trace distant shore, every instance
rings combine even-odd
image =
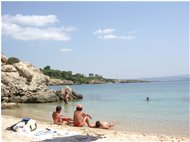
[[[188,137],[171,136],[167,135],[155,134],[135,133],[125,131],[109,130],[98,129],[85,127],[80,128],[66,125],[55,125],[51,123],[39,121],[40,120],[36,120],[37,124],[38,124],[38,128],[48,128],[62,131],[63,130],[73,131],[81,133],[81,135],[91,136],[98,139],[94,141],[100,142],[113,141],[113,142],[120,141],[126,142],[139,141],[172,141],[185,142],[190,141],[190,138]],[[32,139],[25,136],[23,136],[19,135],[14,132],[10,131],[7,131],[6,128],[14,124],[22,119],[23,118],[19,118],[11,116],[6,115],[2,115],[2,129],[1,127],[2,133],[2,141],[16,142],[15,141],[15,137],[17,141],[18,142],[19,142],[23,141],[28,142],[32,141]],[[61,142],[61,138],[60,138],[55,141],[57,142]],[[63,135],[62,139],[64,137]],[[71,140],[70,140],[71,142],[73,141]]]
[[[74,82],[70,80],[53,79],[52,80],[51,78],[48,84],[50,86],[54,86],[58,85],[56,86],[63,85],[75,85],[90,84],[102,84],[117,83],[148,83],[152,81],[140,80],[134,80],[136,79],[132,80],[133,79],[129,80],[122,80],[112,79],[112,81],[98,80],[93,80],[90,82],[84,83]]]

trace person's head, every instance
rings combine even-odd
[[[62,108],[61,106],[57,106],[56,108],[56,112],[61,112]]]
[[[147,97],[147,101],[149,101],[149,97]]]
[[[77,112],[78,111],[82,111],[83,107],[81,104],[78,104],[76,107]]]
[[[100,121],[96,121],[96,125],[95,123],[97,129],[98,128],[101,126],[101,122]]]
[[[65,91],[66,93],[70,91],[69,90],[68,88],[65,88]]]

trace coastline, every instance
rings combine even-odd
[[[109,141],[117,142],[116,141],[130,142],[135,141],[178,141],[185,142],[190,141],[190,137],[174,136],[165,135],[157,134],[152,134],[140,133],[123,131],[115,130],[110,129],[110,130],[97,129],[93,128],[83,127],[76,127],[65,125],[56,125],[52,123],[39,121],[40,120],[36,120],[36,122],[38,126],[38,128],[47,128],[59,130],[61,131],[64,130],[79,132],[82,135],[91,136],[98,139],[94,141],[100,142]],[[2,141],[4,142],[8,142],[15,141],[15,136],[18,142],[23,141],[27,142],[32,141],[34,140],[28,137],[19,135],[14,132],[10,131],[7,131],[6,128],[16,123],[22,119],[23,118],[18,118],[13,116],[5,115],[1,115],[2,125],[2,129],[1,127],[2,133]],[[54,141],[61,142],[61,138],[57,139]]]
[[[152,81],[140,80],[119,80],[113,79],[113,81],[108,82],[100,80],[92,81],[94,82],[82,83],[74,83],[73,81],[69,80],[54,79],[50,79],[50,82],[46,85],[51,86],[57,86],[68,85],[72,85],[70,86],[75,85],[79,85],[94,84],[108,84],[112,83],[110,84],[125,83],[148,83]]]

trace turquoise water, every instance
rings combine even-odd
[[[174,135],[178,135],[189,136],[189,104],[190,100],[189,93],[189,83],[190,82],[186,81],[176,82],[162,82],[140,83],[110,84],[88,85],[76,85],[70,86],[77,92],[84,95],[82,100],[73,101],[66,105],[62,102],[49,103],[43,104],[21,104],[20,108],[12,110],[3,110],[1,114],[7,114],[22,117],[29,117],[46,121],[52,121],[51,117],[51,113],[55,110],[56,105],[61,105],[63,108],[62,114],[72,117],[76,104],[81,103],[84,107],[84,111],[90,114],[93,118],[90,122],[94,122],[97,120],[106,120],[111,121],[115,123],[114,129],[121,130],[125,130],[133,132],[157,133]],[[49,89],[61,89],[62,86],[50,86]],[[150,98],[149,102],[146,101],[146,97]]]

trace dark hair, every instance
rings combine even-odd
[[[97,129],[98,128],[101,126],[101,122],[100,121],[96,121],[96,125],[95,123]]]
[[[82,108],[76,107],[77,112],[78,111],[82,111]]]
[[[147,97],[146,100],[149,101],[149,97]]]
[[[61,106],[57,106],[56,108],[56,112],[60,111],[61,109],[62,111],[62,107]]]

